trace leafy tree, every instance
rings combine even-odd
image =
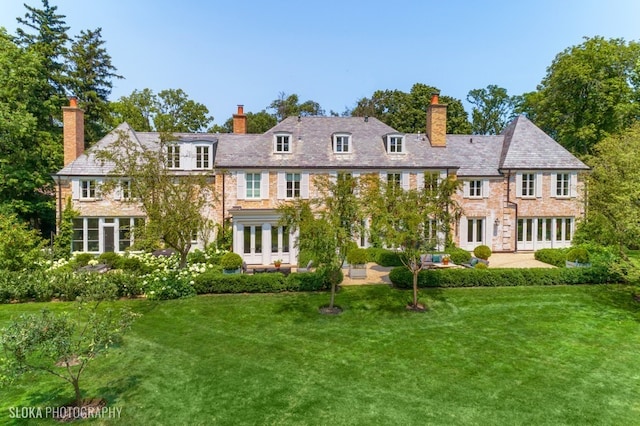
[[[116,73],[117,69],[112,65],[111,58],[104,47],[105,42],[102,38],[100,27],[93,31],[89,30],[81,32],[75,39],[67,56],[68,60],[68,71],[69,79],[68,90],[80,100],[80,106],[85,110],[85,141],[96,141],[106,134],[109,115],[108,99],[113,85],[112,80],[124,78]]]
[[[482,135],[496,135],[501,133],[514,116],[514,108],[515,102],[514,98],[509,96],[506,89],[495,85],[490,85],[483,89],[475,89],[470,91],[467,96],[467,101],[473,105],[472,114],[472,133]]]
[[[0,28],[0,177],[0,206],[18,214],[22,220],[29,221],[32,226],[47,229],[54,229],[53,182],[49,175],[62,164],[62,148],[58,131],[53,131],[49,124],[54,103],[49,97],[50,87],[41,56],[36,50],[22,48],[15,44],[4,30]]]
[[[45,309],[38,314],[24,314],[3,330],[0,341],[4,354],[2,361],[3,380],[10,383],[26,372],[45,372],[65,380],[73,386],[76,406],[81,406],[83,400],[79,381],[89,362],[121,340],[122,334],[128,329],[137,315],[128,310],[123,310],[118,313],[110,309],[98,310],[99,302],[88,308],[82,304],[78,308],[75,320],[69,313],[55,314]]]
[[[213,117],[207,115],[209,112],[206,106],[190,99],[182,89],[167,89],[155,94],[148,88],[141,91],[134,90],[130,96],[123,96],[116,102],[111,103],[112,123],[114,127],[123,122],[127,122],[135,131],[182,132],[189,132],[193,133],[203,131],[213,121]]]
[[[14,214],[4,214],[0,211],[0,269],[16,271],[26,269],[33,269],[43,256],[43,249],[46,242],[42,239],[37,231],[29,229],[27,225],[19,220]]]
[[[67,259],[71,256],[71,249],[73,237],[73,219],[79,216],[79,213],[73,209],[72,205],[71,198],[67,198],[65,207],[62,212],[58,227],[58,232],[55,237],[53,245],[53,258],[58,259],[64,258]]]
[[[426,124],[426,110],[431,101],[431,93],[440,92],[437,88],[416,82],[412,87],[410,92],[406,93],[399,90],[379,90],[374,92],[371,98],[363,98],[358,101],[355,108],[351,112],[351,116],[369,116],[374,117],[397,130],[403,132],[412,133],[425,132]],[[447,96],[440,96],[440,102],[448,105],[447,112],[447,133],[468,134],[471,128],[468,120],[468,116],[460,100]]]
[[[362,203],[366,213],[371,219],[371,229],[385,246],[400,250],[400,257],[404,265],[413,273],[413,300],[410,306],[412,310],[424,310],[424,306],[418,303],[418,274],[423,268],[420,256],[432,248],[434,235],[431,227],[433,222],[440,223],[440,230],[451,227],[451,219],[460,215],[460,208],[451,197],[458,187],[460,182],[450,178],[444,180],[434,188],[402,190],[393,182],[382,182],[377,175],[369,175],[363,178],[362,193]]]
[[[586,159],[592,170],[587,176],[588,197],[586,222],[580,223],[575,240],[580,242],[585,240],[605,245],[614,245],[618,247],[621,256],[625,257],[625,248],[637,248],[640,237],[640,200],[640,125],[638,122],[621,134],[608,137],[595,145],[593,149],[594,154]]]
[[[577,154],[587,154],[592,152],[594,145],[608,135],[616,133],[627,127],[640,116],[640,66],[640,44],[636,42],[626,42],[622,39],[607,39],[598,36],[585,39],[583,43],[567,48],[556,56],[536,92],[525,94],[521,100],[519,109],[528,114],[533,121],[566,148]]]
[[[274,110],[277,121],[279,122],[290,116],[324,116],[325,113],[318,103],[311,100],[306,101],[302,103],[299,102],[299,98],[297,94],[286,95],[284,92],[280,92],[279,97],[270,104],[268,108]]]
[[[42,64],[49,79],[50,85],[49,93],[42,100],[56,97],[57,107],[62,106],[66,98],[65,93],[66,80],[64,58],[67,53],[67,43],[69,39],[67,32],[69,28],[64,20],[65,16],[57,13],[57,6],[50,6],[48,0],[42,0],[42,9],[26,5],[27,12],[23,18],[17,18],[18,23],[25,27],[17,29],[17,40],[20,45],[28,48],[38,53],[42,59]]]
[[[177,175],[167,167],[167,145],[177,140],[172,134],[161,133],[157,144],[151,147],[143,146],[130,138],[126,132],[120,132],[116,141],[108,147],[95,153],[100,161],[113,164],[113,168],[110,174],[116,178],[124,178],[130,181],[130,193],[129,202],[139,204],[147,216],[148,220],[145,230],[136,230],[135,233],[147,233],[143,237],[161,240],[168,246],[176,250],[180,256],[180,268],[185,267],[193,236],[198,234],[209,225],[204,215],[204,209],[216,199],[211,185],[207,182],[207,173],[190,173],[186,175]],[[115,178],[104,184],[104,191],[114,190],[119,181]]]
[[[266,132],[277,124],[277,120],[275,116],[266,112],[265,109],[257,113],[248,112],[246,113],[247,123],[247,133],[260,134]],[[233,117],[231,117],[221,126],[215,125],[209,129],[209,132],[229,133],[233,133]]]

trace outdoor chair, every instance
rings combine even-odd
[[[306,267],[299,268],[298,267],[297,272],[312,272],[311,270],[313,262],[313,260],[310,260],[307,265]]]

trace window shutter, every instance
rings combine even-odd
[[[534,187],[535,185],[535,194],[537,198],[543,197],[542,196],[542,190],[543,174],[541,173],[536,173],[535,182]]]
[[[278,172],[277,173],[277,199],[284,199],[286,196],[286,173],[281,171],[280,171]]]
[[[386,182],[387,176],[387,172],[385,171],[380,171],[379,174],[380,179],[383,183]]]
[[[403,190],[408,190],[410,185],[410,173],[408,172],[402,172],[401,175],[401,185]]]
[[[269,171],[262,171],[261,174],[261,199],[269,199]]]
[[[300,194],[302,199],[308,199],[310,190],[309,189],[309,172],[302,172],[301,175],[301,183]]]
[[[484,231],[484,239],[483,244],[488,245],[486,246],[492,247],[492,237],[493,233],[494,221],[493,212],[489,217],[485,217],[485,219],[483,219]]]
[[[239,200],[244,200],[246,196],[246,188],[245,173],[244,171],[240,171],[236,173],[237,187],[237,197],[235,197]]]
[[[329,178],[331,183],[336,183],[337,181],[337,171],[332,171],[330,172],[329,173]]]
[[[423,171],[421,171],[417,173],[416,177],[416,181],[417,189],[420,191],[424,190],[425,180],[425,172]]]
[[[470,196],[470,182],[465,180],[464,182],[463,180],[463,197],[465,198],[469,198]]]
[[[550,186],[550,197],[557,197],[557,191],[556,193],[557,185],[557,180],[558,174],[556,173],[551,173]]]
[[[114,200],[121,200],[122,198],[122,192],[123,194],[122,187],[124,181],[118,181],[118,182],[114,187],[112,195]]]
[[[516,179],[516,198],[518,198],[522,197],[522,175],[521,173],[517,173],[515,177]]]
[[[77,201],[80,197],[80,184],[79,180],[75,179],[74,178],[71,182],[72,195],[72,199]]]
[[[570,174],[570,179],[569,196],[572,197],[577,197],[578,192],[577,187],[578,189],[578,176],[576,172],[574,172]]]
[[[490,184],[489,180],[485,179],[483,180],[482,181],[482,194],[483,198],[489,198],[490,192]]]
[[[101,200],[102,198],[102,190],[103,180],[99,179],[97,179],[95,180],[96,200]]]

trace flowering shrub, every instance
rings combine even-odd
[[[190,275],[176,271],[155,271],[143,277],[143,287],[148,299],[153,300],[164,300],[188,297],[196,295],[193,285],[193,281]]]

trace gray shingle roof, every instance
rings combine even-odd
[[[191,142],[200,140],[214,142],[213,160],[216,169],[260,168],[277,169],[293,168],[358,169],[456,169],[459,176],[499,176],[502,169],[536,169],[583,170],[589,168],[523,116],[519,116],[499,135],[490,136],[468,135],[446,135],[446,147],[432,147],[425,134],[404,134],[404,154],[388,154],[385,148],[385,135],[399,132],[374,118],[348,117],[289,117],[263,134],[198,134],[180,133],[174,134],[177,140]],[[135,132],[124,122],[57,174],[65,176],[99,176],[108,174],[113,166],[109,164],[100,165],[93,152],[107,147],[123,132],[147,149],[156,146],[160,135],[156,132]],[[351,153],[333,153],[332,138],[333,133],[347,133],[351,135]],[[274,133],[286,132],[291,134],[292,153],[274,153]]]
[[[505,140],[504,146],[502,151],[500,169],[544,169],[567,170],[588,170],[587,166],[535,125],[527,118],[521,115],[514,119],[503,133]]]

